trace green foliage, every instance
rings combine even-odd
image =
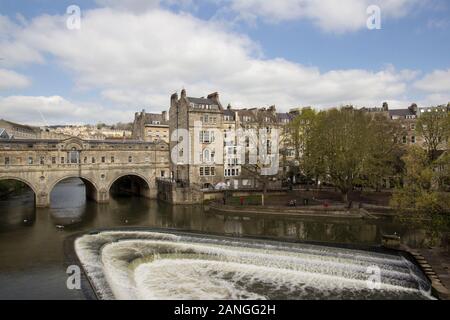
[[[450,118],[448,115],[447,109],[442,107],[432,109],[430,112],[423,112],[418,119],[416,129],[419,135],[423,137],[424,141],[424,146],[426,147],[430,161],[435,161],[438,157],[437,151],[442,147],[444,147],[450,135]]]
[[[399,213],[403,213],[403,219],[418,223],[423,226],[427,226],[434,231],[450,230],[450,194],[441,189],[438,178],[442,173],[437,169],[436,162],[430,161],[428,152],[418,147],[411,147],[402,159],[405,163],[404,184],[395,189],[391,202],[391,206],[397,209]]]
[[[2,196],[6,195],[10,193],[14,193],[19,192],[27,187],[25,184],[19,181],[11,180],[4,180],[0,181],[0,196]]]
[[[371,114],[348,107],[344,107],[340,109],[333,109],[317,114],[312,124],[310,133],[307,138],[301,167],[311,176],[332,184],[341,191],[346,202],[348,193],[358,185],[370,185],[379,184],[382,177],[392,173],[396,159],[395,154],[397,146],[393,138],[396,129],[393,124],[381,116]]]

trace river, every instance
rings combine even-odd
[[[412,246],[419,245],[424,237],[424,231],[411,228],[407,225],[389,220],[345,220],[341,219],[249,216],[239,215],[228,216],[203,211],[202,207],[174,207],[143,198],[128,196],[112,197],[109,204],[99,204],[85,199],[85,188],[80,179],[70,179],[56,186],[51,196],[51,208],[35,210],[32,191],[0,200],[0,299],[85,299],[81,291],[67,289],[66,282],[67,278],[63,245],[65,238],[75,233],[84,232],[100,228],[145,227],[191,231],[241,237],[250,236],[332,243],[345,243],[369,245],[380,244],[382,234],[398,233],[406,243]]]

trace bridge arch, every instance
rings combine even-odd
[[[151,199],[152,189],[152,185],[149,179],[145,176],[139,173],[133,172],[127,172],[114,177],[109,184],[107,188],[108,195],[114,191],[114,187],[120,180],[127,179],[131,184],[127,186],[127,192]],[[157,192],[154,189],[153,192]]]
[[[0,176],[0,181],[4,181],[8,180],[13,181],[18,181],[26,185],[33,193],[34,199],[33,199],[36,206],[40,205],[41,200],[46,197],[46,194],[39,191],[38,187],[28,180],[20,177],[14,176]]]
[[[36,197],[38,194],[38,188],[32,183],[26,179],[20,178],[22,177],[12,176],[1,176],[0,179],[0,181],[9,180],[18,181],[23,183],[29,187],[33,192]]]
[[[90,178],[88,178],[82,175],[81,176],[77,175],[66,175],[66,176],[59,178],[50,184],[49,191],[49,196],[57,185],[65,180],[70,179],[79,179],[84,183],[86,192],[86,197],[92,200],[99,202],[103,201],[102,200],[99,187],[98,187],[97,183]]]

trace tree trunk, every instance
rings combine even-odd
[[[343,202],[347,205],[349,204],[349,192],[347,191],[341,191],[342,195]]]
[[[265,206],[265,196],[267,192],[267,184],[265,183],[263,183],[263,192],[261,198],[261,202],[262,206]]]

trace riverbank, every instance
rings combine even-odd
[[[433,294],[442,300],[450,300],[450,254],[447,248],[435,247],[412,249],[406,245],[401,245],[399,249],[412,255],[417,263],[431,282],[433,290]]]
[[[269,206],[257,206],[245,205],[239,206],[227,205],[217,202],[212,202],[204,206],[206,211],[211,210],[227,214],[234,214],[238,213],[256,215],[254,214],[282,216],[327,217],[353,219],[378,219],[377,213],[370,212],[364,208],[349,208],[344,205],[336,205],[327,206],[319,205],[311,206],[291,207]]]

